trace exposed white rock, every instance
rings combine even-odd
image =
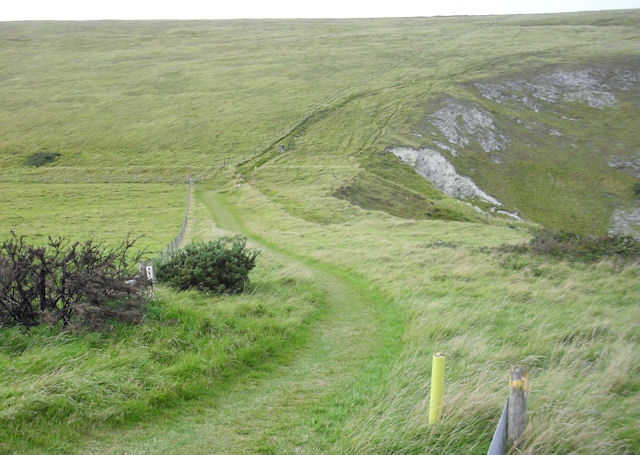
[[[617,99],[614,94],[607,92],[596,90],[577,90],[579,91],[570,92],[563,96],[564,100],[571,102],[576,101],[583,102],[594,108],[602,109],[606,107],[612,106],[617,103]]]
[[[462,199],[471,199],[478,198],[486,202],[497,205],[502,205],[498,200],[483,191],[468,177],[458,174],[453,165],[442,155],[437,151],[425,148],[419,149],[414,149],[407,147],[393,147],[388,150],[400,158],[404,162],[414,167],[419,174],[433,183],[435,187],[452,197]]]
[[[523,218],[519,216],[517,212],[511,212],[504,210],[497,210],[497,213],[505,215],[520,221],[523,221]]]
[[[625,170],[630,172],[634,175],[640,177],[640,158],[634,159],[636,160],[630,159],[611,158],[607,163],[609,167],[615,168],[621,170]]]
[[[640,240],[640,208],[630,209],[626,210],[620,209],[615,210],[612,216],[610,234],[625,235],[631,236],[636,239]]]
[[[526,108],[538,111],[544,103],[556,103],[560,101],[573,102],[581,102],[595,108],[602,109],[616,104],[618,100],[614,92],[617,90],[630,91],[637,87],[640,75],[637,71],[619,70],[612,70],[608,68],[596,67],[592,68],[570,70],[560,69],[530,78],[526,78],[496,82],[479,82],[474,84],[484,97],[500,103],[511,101],[520,104]]]
[[[484,215],[488,216],[489,214],[487,212],[483,210],[479,207],[475,205],[472,205],[473,209],[477,212]]]
[[[446,106],[429,116],[429,120],[441,131],[450,143],[459,147],[463,148],[469,144],[471,140],[477,141],[485,152],[500,151],[509,140],[496,132],[494,118],[490,112],[474,105],[465,105],[455,102],[450,102]]]

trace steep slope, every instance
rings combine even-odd
[[[509,213],[546,226],[581,233],[605,233],[611,231],[639,236],[633,186],[639,180],[640,146],[635,133],[640,127],[640,66],[636,59],[626,63],[618,60],[573,66],[557,65],[529,68],[530,76],[517,73],[495,79],[478,79],[449,85],[449,74],[440,79],[436,74],[430,82],[446,86],[439,90],[422,91],[413,84],[385,89],[351,100],[348,105],[340,106],[328,117],[308,126],[291,141],[296,145],[283,156],[274,155],[263,170],[277,169],[281,181],[283,172],[304,187],[312,183],[294,169],[313,162],[327,166],[347,165],[349,157],[359,164],[361,171],[342,180],[332,194],[367,209],[379,209],[405,218],[479,219],[461,205],[441,206],[448,197],[434,193],[435,188],[456,188],[444,193],[481,206],[477,210]],[[401,150],[407,146],[428,151],[432,168],[431,181],[420,185],[401,164],[401,160],[414,166],[429,167],[414,152]],[[275,192],[274,181],[268,180],[262,187]],[[385,152],[394,152],[400,159],[381,158]],[[367,125],[365,118],[375,119]]]
[[[640,161],[640,144],[633,138],[640,125],[640,65],[635,61],[625,62],[613,61],[608,64],[603,63],[570,67],[544,68],[532,74],[466,83],[463,96],[439,99],[416,127],[414,132],[430,139],[422,142],[449,157],[462,172],[472,176],[491,194],[519,209],[525,217],[548,226],[579,232],[606,232],[611,226],[612,217],[630,207],[634,198],[632,187],[639,175],[635,168]]]

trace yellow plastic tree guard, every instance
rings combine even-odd
[[[429,417],[429,424],[434,424],[440,419],[442,407],[444,384],[445,356],[440,353],[433,354],[431,386]]]

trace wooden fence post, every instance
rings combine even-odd
[[[509,450],[512,446],[521,444],[521,439],[526,427],[526,417],[527,397],[529,385],[529,374],[527,366],[513,366],[511,369],[510,388],[508,406],[507,431],[507,442],[506,449]]]

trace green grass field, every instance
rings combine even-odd
[[[640,361],[640,265],[607,257],[593,263],[498,251],[495,246],[528,242],[533,228],[542,226],[584,233],[606,233],[614,210],[635,208],[634,173],[609,166],[610,159],[637,161],[638,87],[611,90],[618,102],[602,108],[562,97],[535,110],[486,98],[476,83],[515,87],[513,96],[533,96],[514,82],[562,71],[604,68],[625,80],[639,73],[640,10],[551,15],[357,20],[317,20],[0,23],[0,238],[12,231],[40,244],[50,235],[115,244],[131,233],[152,256],[177,234],[185,212],[187,174],[196,177],[186,240],[207,240],[223,234],[241,233],[261,252],[248,291],[235,297],[159,288],[142,326],[116,325],[105,333],[68,333],[39,326],[27,335],[17,328],[0,328],[0,454],[72,453],[351,453],[355,454],[486,453],[508,392],[508,373],[512,364],[528,365],[531,376],[527,431],[522,453],[631,454],[640,451]],[[482,150],[483,129],[448,157],[458,170],[527,220],[480,214],[472,205],[445,195],[385,150],[394,145],[435,148],[449,137],[433,125],[434,114],[454,103],[491,113],[493,134],[505,136],[503,151]],[[447,355],[443,419],[436,425],[427,424],[432,353],[439,351]],[[61,153],[55,162],[35,168],[24,159],[36,152]]]

